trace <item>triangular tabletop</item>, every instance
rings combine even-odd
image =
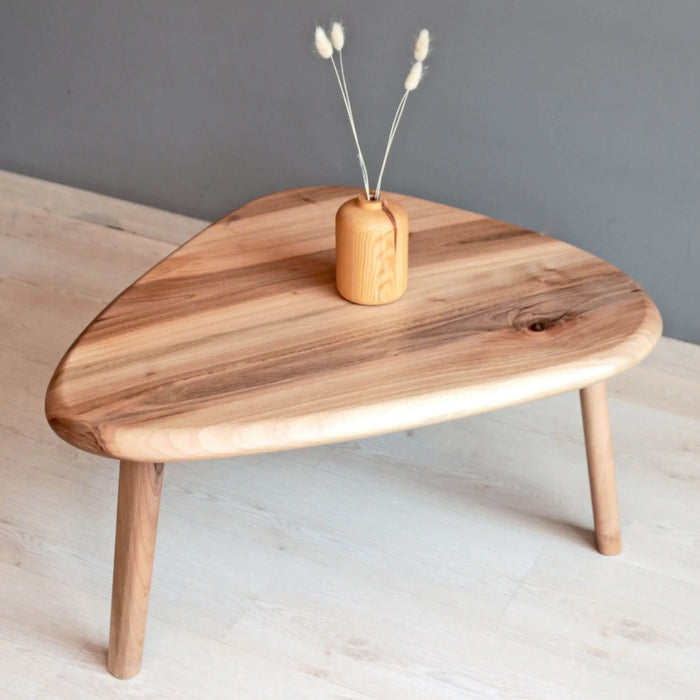
[[[136,461],[181,461],[287,449],[385,433],[474,414],[586,386],[623,371],[645,358],[662,333],[659,312],[638,284],[613,266],[564,242],[474,213],[406,196],[387,194],[405,206],[409,216],[410,243],[409,284],[405,296],[389,305],[369,307],[352,304],[339,297],[334,284],[334,215],[339,206],[358,191],[350,188],[318,187],[286,191],[254,201],[213,224],[154,267],[112,302],[84,331],[59,364],[48,390],[45,411],[54,431],[71,443],[90,452]]]

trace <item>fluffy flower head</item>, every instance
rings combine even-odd
[[[333,46],[324,29],[320,26],[316,26],[315,33],[315,47],[318,54],[325,59],[331,59],[333,52]]]
[[[341,51],[344,45],[345,41],[344,28],[342,23],[336,21],[333,24],[330,31],[330,36],[333,47],[338,51]]]
[[[423,63],[420,61],[416,61],[411,68],[405,81],[405,89],[408,91],[412,91],[416,89],[420,82],[423,75]]]
[[[414,55],[416,61],[422,62],[427,58],[430,48],[430,32],[426,29],[422,29],[419,34],[415,44]]]

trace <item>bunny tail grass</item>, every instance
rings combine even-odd
[[[414,54],[415,60],[422,62],[427,58],[430,50],[430,34],[428,29],[422,29],[419,34],[415,43]]]
[[[314,38],[316,51],[323,59],[328,59],[332,57],[333,51],[333,46],[324,29],[320,26],[316,26]]]
[[[405,89],[408,91],[412,91],[417,88],[423,76],[423,63],[420,61],[416,61],[411,68],[405,81]]]
[[[344,28],[341,22],[336,21],[332,25],[330,32],[330,38],[334,48],[338,51],[341,52],[345,42]]]
[[[322,26],[316,26],[314,38],[316,51],[321,58],[330,59],[339,87],[357,149],[357,154],[367,200],[371,200],[368,172],[358,137],[345,74],[342,51],[345,44],[345,30],[341,22],[335,21],[327,32]],[[417,88],[424,76],[424,62],[430,51],[431,38],[428,29],[421,29],[416,39],[413,52],[415,60],[404,82],[404,93],[397,107],[390,129],[386,147],[374,195],[374,200],[379,200],[381,195],[381,185],[391,147],[404,112],[409,93]],[[333,55],[335,50],[339,54],[339,67]]]

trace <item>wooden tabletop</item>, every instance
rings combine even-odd
[[[339,297],[334,284],[334,213],[357,189],[320,187],[285,191],[253,201],[204,230],[130,286],[89,325],[59,363],[46,395],[46,414],[53,429],[68,442],[94,453],[136,461],[182,461],[288,449],[390,432],[474,414],[586,386],[624,371],[648,355],[661,335],[659,311],[637,283],[614,267],[564,242],[467,211],[401,195],[385,195],[401,202],[409,214],[410,258],[408,291],[399,301],[380,307],[355,306]]]

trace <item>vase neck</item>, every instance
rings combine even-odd
[[[367,200],[365,196],[360,195],[355,200],[358,206],[363,209],[372,210],[381,210],[385,204],[385,200],[380,198],[379,200],[373,199]]]

